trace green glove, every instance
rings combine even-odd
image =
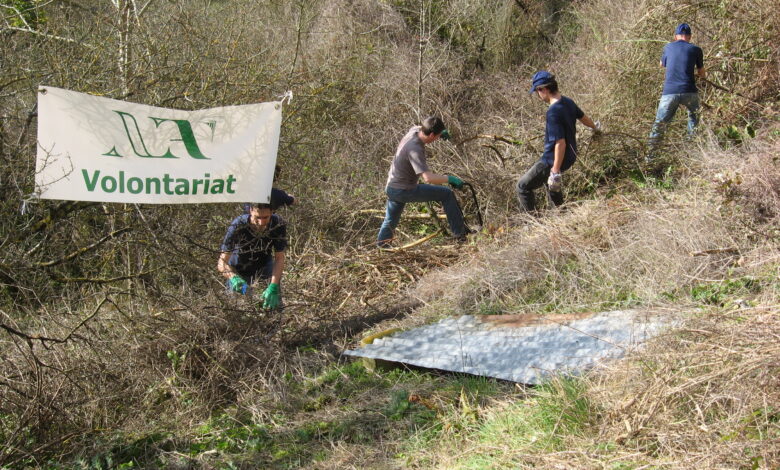
[[[237,275],[235,275],[229,279],[229,285],[231,290],[238,293],[245,294],[247,290],[248,286],[245,280]]]
[[[441,132],[440,137],[441,139],[445,141],[449,141],[451,139],[451,135],[449,131],[446,129],[445,129]]]
[[[280,304],[281,298],[279,284],[275,283],[271,283],[264,292],[262,296],[264,300],[263,308],[272,310],[277,308]]]
[[[452,175],[448,175],[448,181],[449,185],[450,185],[456,189],[460,189],[463,187],[464,181],[457,177]]]

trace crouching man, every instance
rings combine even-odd
[[[270,281],[262,296],[264,309],[277,309],[281,304],[280,284],[284,267],[287,244],[286,224],[281,217],[273,213],[269,204],[257,203],[250,206],[249,213],[238,216],[231,223],[224,238],[220,249],[221,253],[217,265],[218,270],[227,280],[226,284],[231,291],[246,295],[248,288],[261,282]]]

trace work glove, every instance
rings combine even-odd
[[[547,183],[549,191],[554,192],[561,192],[562,188],[562,173],[556,173],[551,171],[551,172],[548,178]]]
[[[449,141],[451,139],[451,135],[449,131],[446,129],[444,129],[440,135],[440,138],[445,141]]]
[[[263,308],[272,310],[278,308],[280,304],[281,300],[281,295],[279,285],[278,283],[270,283],[262,295],[263,301]]]
[[[592,129],[591,143],[592,142],[596,143],[601,141],[603,134],[603,129],[600,123],[600,121],[596,121],[594,122],[595,128]]]
[[[248,286],[245,280],[241,276],[235,275],[229,279],[229,285],[231,290],[237,293],[244,295],[247,293]]]
[[[464,181],[457,177],[452,175],[448,175],[448,184],[455,188],[456,189],[460,189],[463,187]]]

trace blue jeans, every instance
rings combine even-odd
[[[654,124],[649,137],[651,151],[659,144],[665,131],[666,124],[671,121],[680,105],[686,106],[688,114],[688,134],[692,136],[698,123],[698,112],[700,105],[698,93],[683,93],[679,94],[670,94],[662,95],[660,99]]]
[[[377,243],[381,245],[388,242],[393,238],[393,232],[399,222],[406,203],[413,202],[425,202],[434,201],[441,202],[447,217],[452,235],[456,237],[466,234],[466,229],[461,210],[452,190],[444,186],[424,184],[418,184],[415,189],[409,190],[398,189],[390,187],[386,188],[387,200],[385,217],[378,234]]]
[[[543,186],[547,187],[547,181],[551,171],[551,166],[540,159],[519,179],[516,187],[518,200],[520,206],[523,211],[531,212],[536,209],[534,191]],[[554,206],[560,206],[563,202],[563,196],[562,192],[553,192],[548,189],[547,192],[549,200]]]

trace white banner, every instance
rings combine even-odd
[[[40,87],[38,99],[38,146],[36,168],[36,187],[40,198],[87,201],[166,204],[240,202],[269,202],[281,127],[282,102],[275,102],[188,111],[160,108],[114,100],[52,87]]]

